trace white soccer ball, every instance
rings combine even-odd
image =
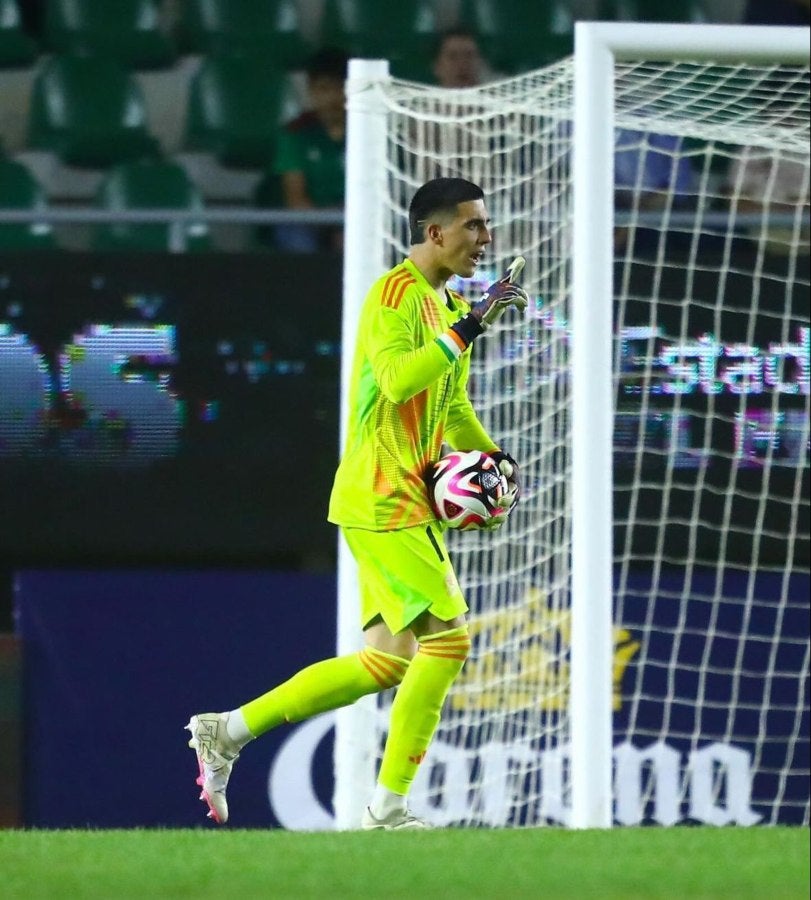
[[[504,509],[497,503],[508,490],[507,480],[501,473],[495,461],[488,454],[478,451],[452,451],[440,459],[434,466],[429,474],[428,482],[435,513],[439,519],[455,529],[464,530],[484,527],[496,514],[504,515]]]

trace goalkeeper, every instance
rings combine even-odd
[[[244,744],[284,722],[295,722],[353,702],[364,695],[398,686],[377,786],[362,819],[361,828],[388,830],[429,827],[407,810],[407,794],[437,727],[442,705],[470,650],[465,603],[430,502],[424,476],[440,456],[444,442],[459,450],[479,450],[492,454],[510,483],[503,513],[493,518],[494,528],[501,524],[518,498],[518,465],[486,434],[466,394],[471,344],[511,306],[523,311],[529,299],[513,280],[523,264],[522,258],[472,306],[446,287],[451,276],[472,277],[491,239],[483,193],[478,186],[461,178],[438,178],[424,184],[414,195],[409,211],[411,254],[372,285],[361,314],[351,381],[348,436],[331,495],[329,520],[339,525],[359,568],[365,648],[360,652],[315,663],[267,693],[229,712],[197,714],[187,725],[199,763],[202,797],[216,822],[227,821],[226,787],[235,760]]]

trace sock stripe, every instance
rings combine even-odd
[[[434,638],[430,640],[424,639],[420,641],[419,652],[427,656],[465,661],[471,649],[471,641],[466,631],[461,634],[452,632],[445,637]]]
[[[368,672],[383,689],[389,687],[385,677],[381,674],[377,668],[373,666],[371,661],[364,651],[360,651],[358,655],[361,662]]]
[[[372,676],[384,689],[395,686],[401,682],[406,670],[407,665],[397,663],[394,658],[382,655],[369,648],[367,648],[359,652],[360,661]]]
[[[423,652],[429,653],[466,650],[470,648],[470,642],[459,642],[447,643],[443,642],[432,645],[420,645],[420,650]]]
[[[380,651],[372,647],[366,647],[365,652],[370,661],[377,663],[383,670],[388,672],[395,683],[399,683],[404,676],[409,664],[408,660]]]
[[[453,659],[463,661],[467,660],[467,653],[463,651],[456,653],[451,653],[429,652],[421,651],[424,655],[433,657],[434,658],[438,658]]]
[[[420,643],[420,648],[429,651],[434,648],[439,647],[445,648],[454,647],[452,648],[470,646],[470,638],[464,637],[462,638],[446,639]]]
[[[399,683],[404,675],[404,671],[396,667],[388,667],[371,657],[369,659],[370,665],[380,673],[384,680],[388,688]]]

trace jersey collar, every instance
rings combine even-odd
[[[436,299],[438,305],[446,314],[449,313],[455,318],[455,313],[467,310],[468,304],[454,292],[447,289],[446,290],[451,299],[451,307],[449,307],[445,296],[438,293],[429,283],[421,271],[409,258],[405,258],[402,264],[415,278],[420,286],[424,290]]]

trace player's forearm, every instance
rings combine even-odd
[[[444,433],[445,441],[454,449],[461,450],[480,450],[487,453],[498,449],[498,445],[491,438],[471,408],[467,415],[458,415],[452,419],[450,415]]]
[[[439,338],[421,347],[411,351],[381,355],[373,363],[375,378],[384,396],[393,403],[400,404],[406,402],[414,396],[427,388],[445,374],[454,361],[439,344]]]

